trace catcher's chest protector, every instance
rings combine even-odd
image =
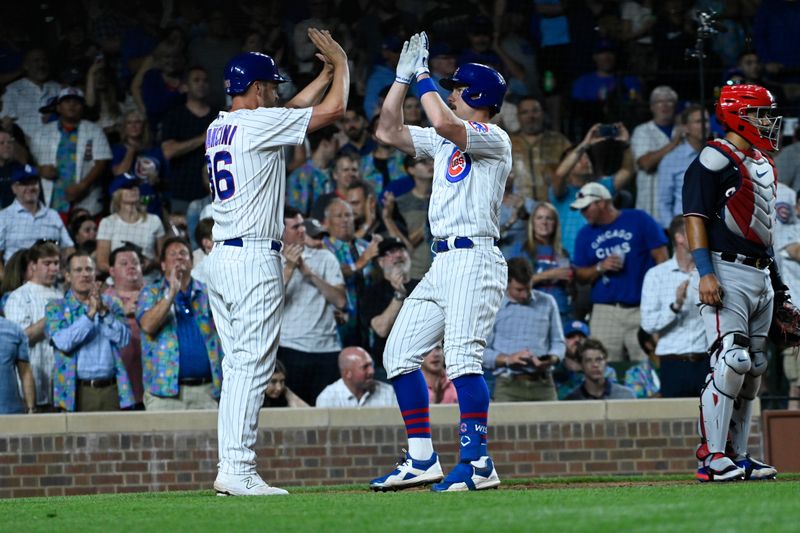
[[[729,230],[738,235],[761,246],[768,247],[772,245],[775,220],[775,210],[777,187],[777,177],[770,159],[754,149],[752,156],[747,156],[726,140],[711,141],[709,145],[714,147],[724,154],[732,161],[740,176],[740,183],[731,194],[726,193],[726,199],[721,211],[722,218]]]

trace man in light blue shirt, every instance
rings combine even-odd
[[[66,411],[112,411],[132,406],[134,402],[129,380],[120,355],[120,349],[128,345],[131,334],[118,300],[100,294],[98,284],[95,280],[95,262],[89,255],[83,252],[78,252],[71,255],[67,261],[66,279],[70,286],[64,298],[47,304],[46,311],[45,331],[55,349],[54,404]]]
[[[17,250],[30,247],[39,239],[52,241],[62,249],[70,249],[75,245],[57,212],[40,202],[41,186],[38,170],[29,165],[17,167],[12,173],[11,180],[15,201],[8,207],[0,211],[0,250],[2,254],[0,265],[8,260]]]
[[[519,257],[508,260],[508,286],[506,295],[501,303],[491,335],[488,339],[484,357],[484,368],[494,369],[497,377],[494,392],[494,401],[555,401],[557,397],[551,369],[564,357],[566,347],[558,307],[554,298],[546,293],[532,289],[533,273],[531,263],[525,258]]]
[[[657,176],[658,197],[660,201],[657,208],[657,220],[663,228],[668,228],[674,216],[682,215],[682,191],[685,171],[692,161],[696,158],[704,144],[703,133],[702,116],[706,119],[705,132],[711,131],[707,114],[700,105],[690,105],[681,114],[681,122],[685,127],[685,134],[683,142],[665,156],[658,167]]]

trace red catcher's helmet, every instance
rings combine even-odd
[[[774,96],[766,89],[757,85],[743,84],[741,85],[727,85],[722,88],[716,108],[716,115],[718,119],[727,129],[740,135],[756,148],[760,150],[771,151],[778,150],[781,132],[782,116],[776,116],[777,105]]]

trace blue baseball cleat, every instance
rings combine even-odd
[[[459,463],[448,475],[443,481],[432,486],[431,490],[437,492],[483,490],[492,488],[496,488],[500,485],[500,481],[494,466],[492,459],[488,456],[484,456],[475,461]]]
[[[776,479],[777,471],[774,467],[755,459],[754,459],[747,453],[743,458],[734,460],[735,465],[743,470],[745,474],[744,479],[747,480],[767,480]]]
[[[434,452],[431,458],[425,461],[421,461],[411,458],[405,450],[403,450],[405,455],[398,461],[396,469],[387,475],[374,479],[370,483],[370,488],[375,491],[380,491],[385,492],[389,490],[395,491],[429,484],[441,481],[443,477],[443,473],[438,459],[438,455]]]

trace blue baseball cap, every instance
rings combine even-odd
[[[129,189],[138,187],[141,182],[141,179],[130,173],[123,173],[123,174],[116,176],[109,187],[109,194],[112,195],[118,190],[123,189]]]
[[[431,45],[429,53],[429,57],[432,58],[443,56],[450,56],[455,57],[453,50],[449,44],[445,43],[440,43]]]
[[[577,333],[581,333],[586,337],[590,337],[590,330],[588,325],[584,322],[578,320],[574,320],[564,325],[564,336],[567,337],[573,334]]]
[[[36,167],[27,164],[23,165],[15,166],[12,171],[10,177],[12,183],[17,183],[33,179],[39,179],[40,176]]]

